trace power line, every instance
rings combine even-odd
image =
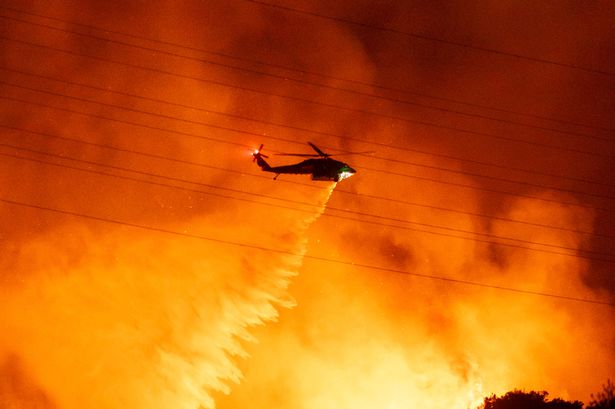
[[[484,287],[503,289],[509,291],[521,292],[529,294],[533,294],[547,296],[553,296],[555,295],[547,294],[537,293],[520,290],[507,288],[501,288],[493,286],[486,285],[478,283],[471,283],[472,285],[476,285]],[[560,298],[573,299],[579,301],[588,302],[587,300],[579,299],[568,297],[556,295],[554,296]],[[450,279],[439,277],[436,279],[442,279],[448,281],[459,282],[459,280]],[[22,203],[22,205],[28,206],[32,207],[37,205],[25,204]],[[49,211],[56,211],[59,209],[46,209]],[[19,203],[13,202],[10,204],[19,205]],[[605,304],[605,302],[600,301],[597,303]],[[370,266],[362,266],[365,268],[370,268]],[[99,221],[105,221],[99,218],[98,218]],[[399,271],[405,274],[408,272]],[[614,304],[608,303],[606,305],[612,305]],[[589,302],[594,302],[596,301],[589,300]],[[8,200],[0,199],[6,202]],[[80,215],[82,216],[88,217],[87,215]],[[132,225],[134,227],[138,227],[140,226]],[[346,263],[351,265],[354,263]],[[61,209],[60,212],[64,212]],[[72,214],[76,216],[78,214]],[[333,262],[338,262],[334,260]],[[115,221],[111,221],[112,223]],[[265,251],[268,249],[264,249]],[[123,223],[129,225],[129,224]]]
[[[508,178],[499,177],[461,170],[455,170],[439,166],[414,163],[409,161],[399,160],[391,158],[387,158],[370,155],[375,158],[396,163],[406,164],[412,166],[428,169],[448,172],[450,173],[487,179],[494,181],[512,183],[520,185],[544,189],[548,189],[568,193],[590,196],[605,199],[615,199],[615,197],[607,195],[587,192],[539,184],[530,182],[507,179]]]
[[[246,176],[270,180],[271,177],[258,174],[247,173],[230,168],[217,167],[199,162],[186,160],[129,149],[121,148],[114,146],[91,142],[80,139],[67,137],[0,124],[0,127],[18,132],[27,133],[47,138],[52,138],[82,144],[89,146],[142,156],[155,159],[168,161],[220,171],[233,173]],[[579,234],[609,238],[615,238],[614,236],[556,226],[525,221],[448,208],[396,199],[346,190],[336,187],[336,192],[344,194],[389,202],[398,203],[403,205],[428,209],[448,212],[481,218],[520,224],[536,227],[570,232]],[[320,189],[317,185],[278,179],[278,182],[291,184]]]
[[[364,167],[361,169],[382,173],[388,176],[394,175],[409,178],[468,189],[477,190],[493,193],[527,198],[552,203],[561,204],[572,206],[607,212],[611,212],[615,211],[612,209],[572,202],[550,199],[542,197],[518,193],[514,193],[478,186],[435,179],[386,170]],[[86,113],[70,109],[53,106],[31,101],[15,98],[0,95],[0,99],[9,100],[72,113],[141,127],[148,129],[156,130],[184,136],[186,136],[238,146],[248,149],[253,149],[253,147],[234,142],[191,133],[167,129],[109,117],[101,115]],[[218,129],[237,132],[272,139],[279,139],[277,138],[253,133],[245,131],[236,131],[230,128],[218,126],[204,125]],[[295,140],[291,143],[297,143]]]
[[[120,95],[152,102],[165,104],[182,108],[191,109],[196,111],[259,123],[267,125],[272,125],[277,127],[340,139],[356,141],[361,143],[425,155],[443,158],[457,161],[515,171],[573,181],[615,187],[615,184],[573,177],[546,172],[542,172],[493,163],[457,157],[455,156],[392,145],[374,141],[368,141],[361,139],[328,132],[324,132],[286,124],[258,119],[240,115],[183,104],[161,99],[149,97],[91,85],[47,76],[15,69],[0,65],[0,69],[10,72],[43,79],[49,81],[57,82],[86,88],[112,94]],[[384,160],[391,160],[387,158],[375,157]],[[443,169],[449,171],[451,169]],[[585,192],[577,192],[583,194]]]
[[[45,19],[103,32],[149,42],[217,56],[269,67],[295,72],[303,76],[307,75],[379,89],[387,91],[391,91],[452,103],[509,114],[549,121],[562,124],[583,127],[591,129],[613,132],[615,129],[586,124],[573,121],[516,111],[449,98],[421,93],[407,89],[387,86],[381,84],[340,77],[332,75],[292,67],[229,54],[218,51],[210,50],[158,39],[137,35],[130,33],[113,30],[107,27],[96,26],[58,18],[50,16],[0,5],[1,9]]]
[[[332,207],[328,205],[326,209],[348,214],[423,227],[439,229],[456,233],[469,234],[497,240],[505,240],[523,244],[534,245],[576,252],[576,254],[524,246],[518,244],[506,243],[473,237],[459,236],[454,234],[438,232],[376,222],[359,218],[359,219],[325,213],[326,217],[338,218],[363,223],[412,231],[453,238],[528,250],[610,263],[615,263],[615,259],[606,259],[577,253],[593,254],[598,256],[615,257],[614,254],[605,253],[519,239],[512,238],[448,227],[394,218]],[[244,194],[261,198],[272,199],[296,205],[315,206],[310,203],[276,197],[198,182],[168,176],[85,160],[73,158],[69,156],[49,153],[2,143],[1,146],[64,160],[68,160],[136,174],[159,178],[176,182],[187,183],[229,192]],[[229,199],[237,200],[302,212],[311,212],[306,210],[288,206],[261,202],[249,199],[237,198],[233,196],[227,196],[183,187],[175,185],[164,184],[103,172],[34,159],[0,152],[0,156],[9,157],[20,160],[25,160],[57,167],[97,174],[109,177],[117,177],[123,179],[198,193]]]
[[[0,197],[0,201],[6,204],[75,217],[111,224],[123,226],[193,239],[202,240],[214,243],[257,250],[272,253],[296,256],[323,262],[391,273],[402,274],[422,278],[497,290],[530,295],[553,298],[584,303],[615,307],[615,303],[599,300],[568,296],[558,294],[534,291],[495,285],[479,282],[426,274],[416,273],[405,270],[388,268],[333,259],[266,247],[247,243],[243,243],[200,235],[182,232],[141,224],[128,222],[60,209],[54,208],[8,199]]]
[[[479,114],[465,112],[455,109],[439,107],[393,97],[389,97],[342,87],[305,80],[253,69],[231,65],[215,61],[175,53],[125,42],[60,28],[52,26],[6,16],[0,15],[1,18],[41,27],[83,37],[134,48],[141,50],[154,52],[165,55],[182,58],[210,65],[239,71],[248,73],[252,75],[258,75],[288,82],[289,81],[304,85],[345,92],[356,95],[383,100],[390,102],[434,110],[447,113],[488,120],[497,122],[525,127],[542,131],[552,132],[574,137],[582,137],[605,141],[613,141],[612,138],[569,131],[531,124]]]
[[[355,21],[345,18],[330,16],[314,12],[282,5],[274,4],[259,0],[243,0],[243,1],[281,10],[337,22],[351,25],[367,29],[376,30],[382,32],[406,36],[412,38],[471,50],[520,59],[532,62],[550,65],[570,69],[574,69],[583,71],[594,74],[598,74],[608,76],[615,76],[615,73],[579,65],[561,62],[498,50],[493,48],[483,47],[465,43],[453,41],[387,27],[378,26]]]
[[[173,130],[163,128],[115,118],[101,115],[83,112],[61,107],[54,106],[32,101],[0,95],[0,99],[28,104],[37,106],[81,115],[130,125],[142,127],[147,129],[161,131],[174,134],[212,141],[237,146],[246,149],[252,149],[255,147],[231,141],[226,141],[222,139],[218,139],[192,133]],[[264,135],[259,135],[257,136],[264,137]]]
[[[44,165],[74,170],[106,177],[111,177],[146,184],[207,195],[225,199],[229,199],[257,204],[305,213],[310,211],[284,205],[261,202],[253,199],[248,199],[195,189],[189,188],[182,186],[136,178],[118,174],[105,172],[92,169],[84,168],[27,157],[0,152],[1,156],[23,161],[27,161]],[[272,199],[280,201],[293,202],[288,200],[255,193],[242,191],[198,182],[184,180],[180,178],[171,177],[157,174],[102,164],[97,162],[81,160],[62,155],[58,155],[36,152],[39,154],[54,157],[61,159],[84,163],[116,170],[147,176],[206,187],[214,189],[243,194],[268,199]],[[36,151],[0,143],[0,146],[7,147],[17,150],[29,151],[33,153]],[[297,202],[310,206],[315,206],[314,204]]]
[[[103,144],[88,141],[80,139],[63,136],[21,128],[0,123],[0,127],[11,130],[41,136],[47,138],[52,138],[86,145],[120,152],[133,154],[156,159],[169,161],[182,164],[201,167],[210,169],[238,174],[242,176],[247,176],[261,178],[269,180],[272,178],[268,176],[248,173],[228,168],[224,168],[198,162],[155,154]],[[312,184],[308,184],[285,180],[280,180],[281,183],[289,183],[308,187],[322,189]],[[584,233],[587,234],[594,234],[592,233]]]
[[[468,129],[411,119],[398,116],[380,113],[342,106],[315,100],[265,91],[253,88],[231,84],[219,81],[170,72],[165,70],[99,57],[89,55],[46,45],[39,44],[3,36],[0,36],[0,40],[11,41],[39,48],[48,49],[72,55],[115,64],[171,76],[233,89],[245,92],[253,93],[295,101],[312,105],[316,105],[343,111],[378,117],[440,129],[501,140],[549,149],[564,151],[577,154],[615,159],[615,155],[554,145],[484,132],[475,131]]]
[[[239,133],[243,133],[291,143],[299,143],[297,141],[285,138],[268,135],[267,136],[254,132],[248,132],[238,128],[224,127],[201,121],[189,120],[173,116],[127,107],[121,105],[106,103],[91,99],[78,97],[62,93],[58,93],[4,81],[0,79],[0,84],[61,97],[76,100],[82,102],[86,102],[142,114],[150,115],[166,119],[170,119],[191,124],[196,124],[217,129]],[[385,157],[373,155],[369,155],[370,158],[378,159],[395,163],[399,163],[407,165],[426,169],[442,171],[467,176],[478,177],[503,182],[511,183],[538,188],[555,190],[563,192],[590,196],[607,199],[615,199],[615,197],[606,195],[561,188],[552,186],[547,186],[529,182],[514,180],[461,170],[456,170],[433,165],[427,165],[405,160],[401,160]],[[325,148],[329,149],[331,148],[325,145]]]
[[[571,206],[593,210],[611,213],[615,211],[615,209],[601,207],[575,202],[551,199],[543,197],[519,193],[515,193],[479,186],[443,180],[431,179],[431,178],[392,171],[365,167],[360,169],[383,173],[388,176],[396,176],[405,177],[413,179],[447,185],[466,189],[475,190],[496,194],[531,199],[555,204]]]
[[[120,105],[102,102],[91,99],[72,96],[67,94],[48,91],[0,80],[0,84],[61,97],[100,105],[113,108],[141,114],[145,114],[161,118],[175,120],[181,122],[200,125],[216,129],[255,136],[297,144],[297,141],[285,138],[268,135],[265,135],[236,128],[221,126],[201,121],[191,120],[180,118],[173,116],[127,107]],[[480,177],[497,181],[511,183],[544,189],[549,189],[563,192],[597,197],[607,199],[615,199],[615,197],[606,195],[542,185],[529,182],[514,180],[461,170],[456,170],[433,165],[427,165],[405,160],[401,160],[373,155],[368,156],[372,158],[393,162],[426,169],[443,171],[466,176]],[[363,169],[382,172],[382,170],[365,167]],[[391,170],[386,173],[395,174]],[[330,149],[326,145],[325,148]]]
[[[535,227],[551,229],[579,234],[601,237],[611,239],[615,238],[615,236],[562,227],[520,220],[474,212],[464,211],[426,204],[422,204],[396,199],[361,193],[357,193],[336,188],[336,192],[341,193],[351,194],[372,199],[380,200],[397,203],[409,206],[425,208],[435,210],[455,213],[474,217],[519,224]]]

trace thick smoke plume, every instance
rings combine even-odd
[[[242,0],[195,2],[66,2],[1,2],[0,198],[0,236],[0,406],[23,408],[306,408],[474,408],[484,396],[517,388],[547,390],[554,396],[585,400],[615,373],[613,307],[533,294],[544,293],[613,303],[614,200],[613,89],[613,76],[604,72],[614,66],[613,9],[609,1],[582,4],[493,2],[278,2],[307,14]],[[286,174],[274,182],[251,162],[250,152],[262,143],[272,164],[293,163],[275,152],[309,152],[308,140],[328,152],[375,151],[342,158],[359,172],[335,187]],[[364,23],[359,25],[318,17],[317,13]],[[364,26],[389,26],[389,32]]]
[[[300,306],[283,316],[279,324],[258,333],[261,342],[245,365],[246,379],[229,397],[220,397],[221,408],[237,408],[256,401],[259,407],[354,408],[474,408],[490,393],[503,393],[514,388],[546,389],[556,396],[583,398],[596,387],[596,380],[611,376],[615,335],[605,318],[610,312],[609,308],[578,305],[566,301],[441,282],[412,276],[357,269],[351,266],[331,267],[321,274],[319,264],[308,261],[293,289]],[[606,297],[606,293],[589,290],[583,282],[584,263],[566,256],[552,255],[521,249],[506,251],[494,257],[493,250],[473,243],[416,233],[375,228],[369,233],[360,233],[352,224],[344,225],[339,235],[330,235],[325,217],[312,232],[313,236],[335,238],[333,243],[325,241],[310,247],[310,254],[327,253],[326,248],[333,246],[344,249],[342,256],[358,264],[372,264],[375,258],[389,261],[387,267],[415,273],[486,282],[498,286],[510,286],[511,282],[526,290],[576,295],[586,298]],[[531,200],[520,200],[510,204],[509,214],[523,212],[536,221],[548,219],[566,220],[568,226],[591,225],[591,216]],[[552,237],[557,244],[578,245],[578,237]],[[501,233],[508,228],[504,223],[494,223],[492,229]],[[471,220],[463,220],[464,224],[481,231]],[[573,383],[569,377],[571,372],[578,375]]]
[[[92,232],[84,222],[74,220],[19,245],[14,263],[30,267],[24,271],[7,270],[7,274],[27,276],[4,291],[1,320],[5,368],[2,377],[13,377],[13,360],[29,373],[32,381],[46,391],[49,399],[60,408],[96,407],[171,408],[214,407],[211,391],[229,391],[229,382],[239,382],[241,375],[236,366],[236,357],[246,357],[242,341],[251,340],[250,328],[277,319],[279,306],[291,307],[293,302],[286,289],[290,279],[297,274],[305,248],[305,230],[310,223],[297,223],[294,214],[290,217],[276,216],[275,227],[258,206],[246,206],[235,220],[237,237],[258,236],[262,246],[287,251],[293,255],[271,253],[232,245],[214,244],[207,241],[121,228],[99,233]],[[222,223],[203,217],[196,217],[188,223],[190,231],[218,239],[225,238],[229,221]],[[3,404],[18,404],[24,395],[13,387],[3,397]],[[330,191],[325,191],[319,200],[321,210]],[[20,210],[4,206],[3,213],[16,213]],[[188,226],[170,226],[179,231]]]

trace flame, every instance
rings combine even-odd
[[[230,392],[229,382],[240,382],[241,374],[236,365],[236,358],[247,356],[241,341],[252,340],[250,327],[277,320],[279,307],[291,308],[295,303],[286,290],[291,278],[296,275],[306,249],[305,231],[322,212],[335,186],[331,186],[311,196],[318,205],[311,215],[299,220],[277,214],[275,226],[262,214],[259,206],[247,206],[235,222],[243,232],[240,237],[258,236],[263,246],[287,251],[293,254],[279,254],[227,245],[216,245],[200,240],[120,228],[96,233],[78,219],[24,243],[19,250],[19,259],[31,262],[28,277],[5,294],[0,305],[3,312],[0,326],[4,335],[2,350],[10,351],[55,404],[62,408],[94,407],[175,408],[215,407],[211,392]],[[192,232],[204,232],[220,240],[229,229],[208,217],[199,217],[188,222]],[[80,251],[79,260],[70,260],[76,249]],[[183,226],[172,226],[172,230],[181,231]],[[3,207],[3,213],[16,210]]]
[[[612,217],[597,209],[612,208],[612,187],[605,183],[583,183],[614,173],[608,138],[577,138],[576,131],[602,135],[612,119],[612,91],[591,84],[589,73],[502,57],[380,33],[242,2],[185,2],[180,8],[164,0],[118,8],[99,1],[31,3],[33,14],[14,14],[21,22],[4,17],[6,35],[23,42],[2,40],[3,75],[4,80],[24,87],[2,87],[2,124],[30,129],[40,135],[2,128],[2,142],[24,148],[29,161],[16,158],[16,149],[2,146],[0,165],[0,197],[120,222],[109,223],[0,203],[0,407],[85,408],[264,408],[341,409],[386,408],[463,409],[476,407],[484,396],[520,388],[550,391],[552,396],[584,400],[613,374],[615,329],[612,311],[599,306],[427,279],[428,275],[606,301],[613,293],[610,267],[601,270],[587,259],[466,240],[385,225],[378,216],[465,231],[467,237],[501,236],[567,247],[569,252],[612,247]],[[591,45],[609,44],[613,22],[598,15],[600,8],[579,10],[564,5],[552,14],[538,1],[520,9],[505,2],[473,13],[464,2],[451,2],[445,15],[462,17],[478,42],[481,33],[498,31],[486,48],[522,50],[516,35],[495,29],[517,12],[520,22],[550,14],[554,24],[526,24],[522,31],[536,42],[534,52],[577,63],[572,56],[605,56]],[[333,151],[359,152],[378,147],[376,156],[353,156],[350,163],[360,171],[336,190],[336,184],[306,186],[309,177],[267,179],[248,156],[261,142],[286,152],[309,139]],[[334,4],[338,16],[429,33],[448,22],[438,7],[384,1],[376,10],[348,1]],[[499,175],[521,180],[505,188],[522,196],[496,195]],[[536,141],[532,148],[490,134]],[[564,38],[557,51],[545,48],[551,38]],[[567,151],[543,149],[542,143],[560,143]],[[557,140],[547,126],[571,132]],[[318,0],[305,9],[334,10]],[[560,32],[558,27],[584,27],[590,31]],[[573,154],[577,146],[603,155]],[[594,127],[576,126],[583,118],[595,120]],[[22,103],[17,99],[55,106],[60,110]],[[547,112],[563,120],[552,123],[540,116]],[[462,94],[472,106],[454,103]],[[570,193],[583,188],[595,196]],[[32,150],[54,154],[53,160]],[[534,224],[510,223],[511,218]]]
[[[245,367],[246,379],[228,396],[217,399],[221,409],[244,407],[250,402],[259,402],[259,407],[352,408],[395,407],[400,408],[476,408],[491,393],[502,394],[515,388],[548,389],[555,396],[579,396],[573,389],[591,391],[590,383],[574,385],[567,381],[570,372],[598,375],[598,379],[608,376],[609,362],[557,360],[559,355],[573,356],[581,344],[587,356],[609,356],[608,345],[614,337],[612,332],[601,332],[603,339],[591,337],[603,330],[601,310],[544,298],[449,284],[379,271],[362,271],[352,265],[323,265],[308,258],[294,288],[300,305],[289,314],[283,314],[278,325],[258,333],[259,345],[250,352],[252,357]],[[406,252],[405,270],[442,276],[444,266],[456,276],[476,279],[475,273],[488,278],[490,283],[506,285],[512,276],[532,290],[572,291],[581,296],[596,297],[582,282],[583,262],[574,258],[522,249],[506,250],[498,264],[476,243],[375,228],[371,232],[361,233],[357,225],[336,222],[337,234],[332,233],[325,218],[311,229],[312,238],[309,254],[324,255],[343,247],[354,263],[365,264],[377,257],[383,261]],[[525,212],[527,220],[546,221],[551,218],[572,227],[588,228],[591,214],[557,205],[547,205],[537,200],[521,199],[510,203],[509,213]],[[555,242],[579,245],[583,240],[544,231]],[[510,224],[493,221],[493,230],[510,229]]]

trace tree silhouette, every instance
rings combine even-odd
[[[596,395],[592,394],[590,402],[586,409],[615,409],[615,386],[609,379],[603,387],[602,391],[597,393]]]
[[[579,401],[570,402],[557,398],[551,401],[547,400],[548,393],[544,391],[538,392],[533,391],[529,392],[514,390],[498,398],[495,394],[489,397],[486,397],[479,409],[583,409],[583,403]]]

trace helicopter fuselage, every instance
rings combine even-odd
[[[312,180],[325,181],[333,181],[337,182],[352,176],[356,171],[348,165],[342,162],[329,158],[319,158],[317,159],[308,159],[296,164],[290,165],[272,167],[269,169],[263,169],[263,170],[278,174],[311,174]]]
[[[307,159],[295,164],[279,166],[270,166],[264,159],[266,156],[261,153],[262,145],[253,154],[254,159],[262,170],[276,174],[275,179],[281,174],[310,174],[312,180],[323,181],[331,181],[338,182],[351,176],[357,171],[345,163],[332,159],[319,150],[316,151],[324,157]],[[311,144],[315,149],[318,149]]]

